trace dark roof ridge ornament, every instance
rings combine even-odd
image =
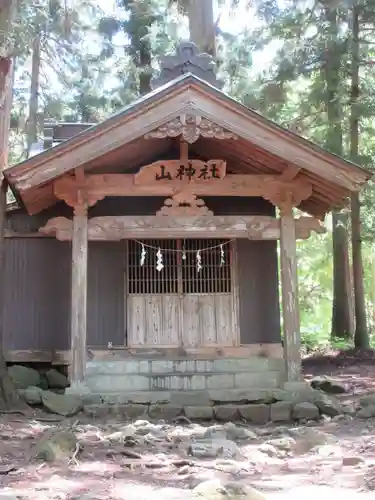
[[[161,86],[187,73],[191,73],[215,87],[221,89],[224,83],[218,79],[215,73],[216,64],[212,56],[206,53],[200,54],[196,44],[189,41],[183,41],[177,46],[175,55],[166,55],[161,58],[160,67],[160,73],[158,77],[152,79],[151,84],[153,89]]]

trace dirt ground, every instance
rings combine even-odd
[[[224,427],[220,425],[179,422],[172,424],[137,422],[123,422],[107,419],[93,421],[80,416],[57,423],[40,422],[17,415],[1,415],[0,420],[0,499],[61,500],[77,499],[86,500],[126,500],[181,500],[194,498],[193,487],[206,480],[219,479],[253,486],[270,499],[307,500],[311,499],[332,500],[332,495],[339,495],[339,500],[375,499],[375,419],[361,420],[348,417],[324,421],[301,429],[296,426],[249,427],[239,424],[228,429],[238,434],[220,435]],[[342,397],[354,401],[364,394],[375,391],[375,359],[370,355],[357,357],[347,355],[333,359],[325,358],[305,361],[305,378],[325,374],[341,380],[348,386],[348,392]],[[75,460],[70,456],[51,463],[46,463],[33,458],[33,450],[43,434],[53,427],[74,430],[82,448]],[[220,443],[220,453],[216,456],[210,452],[192,451],[191,444],[197,435],[207,431],[208,427],[213,444]]]

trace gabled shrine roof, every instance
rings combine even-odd
[[[53,180],[70,173],[79,167],[90,173],[123,172],[143,165],[176,151],[177,140],[173,137],[145,138],[147,134],[153,133],[173,120],[185,115],[196,115],[211,122],[230,137],[223,140],[219,136],[201,137],[190,145],[190,150],[202,159],[219,158],[227,161],[228,169],[234,173],[249,174],[281,174],[292,165],[299,178],[307,180],[313,185],[313,193],[299,208],[315,216],[321,217],[332,209],[343,205],[352,192],[358,191],[373,176],[370,172],[329,152],[309,141],[269,120],[233,99],[220,90],[192,74],[185,74],[151,92],[102,122],[88,128],[77,135],[20,163],[5,170],[4,174],[17,199],[25,206],[29,213],[36,213],[58,202],[53,192]]]

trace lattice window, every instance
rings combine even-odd
[[[147,240],[144,243],[155,248],[146,247],[147,255],[144,265],[140,266],[140,259],[141,245],[136,241],[130,240],[128,243],[128,293],[141,295],[148,294],[178,294],[178,252],[172,250],[177,250],[177,240]],[[164,268],[160,273],[156,268],[157,256],[156,248],[160,248],[167,250],[163,252],[163,260]]]
[[[208,240],[185,240],[183,244],[187,250],[186,255],[186,260],[182,262],[182,293],[187,294],[208,294],[231,293],[230,254],[230,244],[222,240],[210,239]],[[211,248],[201,253],[202,261],[202,268],[199,272],[197,271],[196,252],[203,248]],[[220,244],[223,244],[224,258],[224,264],[221,266],[221,257]]]
[[[133,295],[158,294],[208,294],[231,293],[231,246],[226,240],[208,239],[190,240],[145,240],[147,255],[143,266],[140,265],[141,246],[139,242],[131,240],[128,243],[128,293]],[[162,249],[164,267],[160,273],[156,268],[157,256],[157,247]],[[202,268],[198,273],[196,255],[198,250],[209,249],[201,252]],[[221,263],[221,243],[224,254],[224,263]],[[183,258],[183,249],[187,250],[185,254],[186,258]]]

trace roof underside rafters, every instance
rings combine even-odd
[[[227,97],[223,93],[194,77],[189,75],[174,81],[100,124],[85,131],[75,137],[20,164],[6,170],[5,175],[16,196],[22,201],[30,213],[35,213],[57,202],[53,194],[53,181],[81,166],[89,173],[108,172],[125,172],[153,161],[165,155],[177,153],[175,140],[167,138],[157,139],[144,139],[145,134],[157,129],[176,117],[188,114],[204,117],[237,136],[237,140],[225,139],[200,138],[189,147],[193,153],[205,159],[222,159],[227,161],[229,170],[235,173],[262,174],[281,174],[290,166],[301,169],[297,177],[310,181],[313,190],[312,196],[301,205],[300,209],[317,216],[322,216],[333,208],[341,206],[350,193],[358,190],[372,176],[369,172],[331,154],[269,121]]]

